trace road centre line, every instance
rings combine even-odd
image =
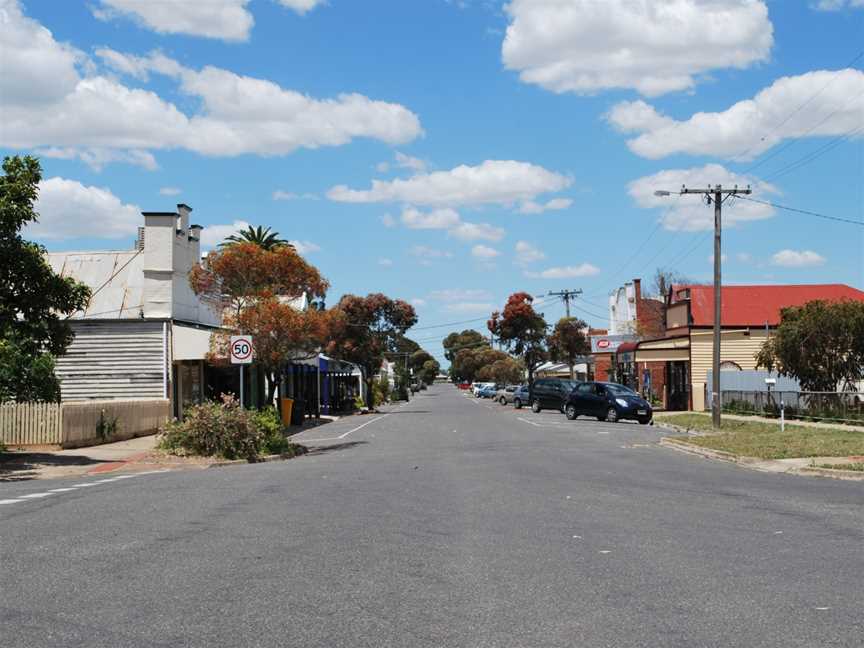
[[[336,437],[312,439],[300,439],[304,442],[317,442],[339,440],[343,439],[352,433],[357,431],[367,426],[388,416],[391,413],[388,413],[372,419],[350,430],[343,434]]]

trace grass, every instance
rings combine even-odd
[[[819,464],[815,467],[821,468],[839,470],[844,470],[864,472],[864,462],[860,463],[838,464]]]
[[[864,454],[864,433],[842,428],[823,428],[787,425],[784,432],[780,432],[779,424],[727,419],[723,420],[720,433],[706,436],[677,437],[692,444],[741,456],[769,459],[778,459],[808,457],[844,457]],[[703,432],[713,432],[710,414],[687,413],[667,416],[657,419],[681,427]]]

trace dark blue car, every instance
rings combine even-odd
[[[601,421],[615,422],[626,419],[635,420],[644,425],[651,422],[653,414],[650,404],[629,388],[620,384],[604,382],[585,382],[578,384],[568,397],[565,404],[564,411],[568,419],[573,420],[582,415],[595,417]]]

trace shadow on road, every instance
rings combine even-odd
[[[312,456],[319,455],[334,451],[339,451],[349,449],[356,446],[368,444],[368,441],[350,441],[352,442],[347,442],[329,445],[317,446],[309,446],[308,456]]]

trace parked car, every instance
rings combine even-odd
[[[495,400],[499,402],[502,406],[513,402],[513,395],[518,386],[516,385],[506,385],[506,386],[498,390],[496,394]]]
[[[476,382],[472,384],[472,392],[475,397],[479,397],[479,392],[484,388],[488,386],[494,386],[494,383],[484,382]]]
[[[565,406],[565,416],[572,421],[580,415],[592,416],[601,421],[615,422],[624,419],[636,420],[641,424],[645,425],[651,422],[653,414],[650,404],[628,387],[616,383],[598,382],[585,382],[579,384],[568,397]]]
[[[457,388],[461,390],[470,390],[472,386],[471,385],[470,383],[466,382],[461,382],[457,384]]]
[[[530,394],[527,385],[521,385],[513,392],[512,403],[516,409],[520,409],[524,405],[528,405],[530,402]]]
[[[478,398],[496,398],[497,392],[498,392],[497,387],[493,384],[489,384],[480,389],[478,393]]]
[[[531,407],[533,412],[539,412],[543,409],[556,409],[563,412],[565,403],[570,393],[579,383],[574,380],[554,378],[542,378],[534,381],[530,389],[530,399]]]

